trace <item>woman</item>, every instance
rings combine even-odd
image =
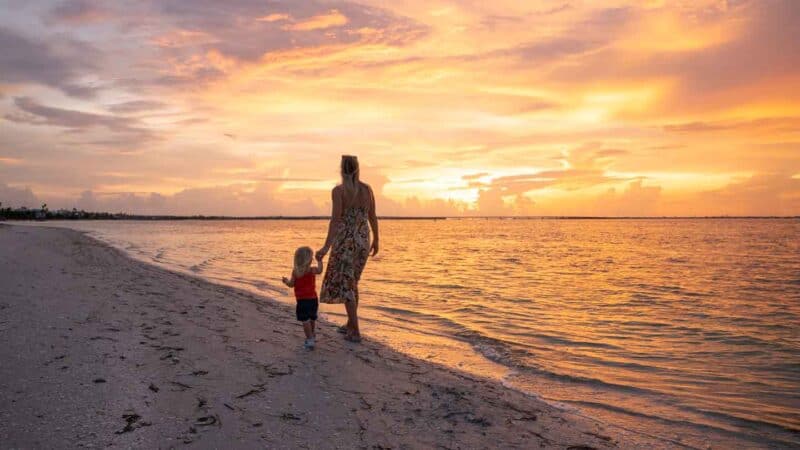
[[[343,327],[348,341],[357,342],[361,341],[357,312],[359,298],[358,283],[370,252],[374,257],[379,251],[379,235],[374,196],[371,187],[359,180],[359,164],[356,156],[343,155],[341,161],[341,173],[342,183],[332,189],[332,213],[325,245],[317,253],[317,257],[323,257],[332,249],[331,255],[320,292],[320,301],[324,303],[344,303],[348,318],[347,324]],[[374,237],[370,245],[370,226]]]

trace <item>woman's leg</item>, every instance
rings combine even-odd
[[[357,311],[358,303],[355,301],[350,301],[345,303],[345,305],[348,317],[348,334],[352,336],[356,337],[360,336],[359,324],[358,323]]]

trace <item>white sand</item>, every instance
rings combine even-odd
[[[359,345],[344,342],[331,324],[321,323],[316,351],[302,350],[302,331],[289,307],[255,295],[170,272],[132,260],[120,252],[72,230],[0,225],[0,448],[48,448],[103,447],[167,448],[187,445],[203,448],[571,448],[667,447],[665,442],[649,442],[640,435],[623,435],[595,421],[556,409],[548,404],[490,382],[408,357],[368,340]]]

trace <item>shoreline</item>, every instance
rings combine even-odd
[[[499,384],[401,354],[371,340],[357,346],[343,341],[330,323],[321,322],[317,351],[302,351],[302,333],[287,306],[262,296],[167,270],[131,258],[123,252],[75,230],[0,226],[0,263],[3,267],[0,333],[7,345],[0,351],[0,368],[2,412],[0,439],[13,447],[48,447],[56,444],[137,447],[191,445],[199,448],[268,446],[275,448],[352,448],[376,446],[407,448],[528,448],[533,447],[670,448],[679,444],[629,434]]]

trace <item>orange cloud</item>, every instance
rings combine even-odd
[[[172,196],[184,191],[186,200],[201,192],[216,201],[194,206],[216,211],[233,201],[238,212],[325,211],[340,153],[357,153],[364,164],[363,179],[376,185],[384,213],[603,215],[799,214],[797,176],[800,172],[800,89],[800,62],[792,33],[800,23],[800,6],[793,0],[763,2],[661,1],[572,2],[547,6],[508,0],[488,2],[455,1],[433,6],[425,1],[336,3],[314,0],[280,3],[281,10],[265,12],[263,4],[246,0],[219,1],[103,3],[104,25],[92,21],[94,1],[66,0],[53,8],[14,8],[0,17],[0,67],[4,67],[0,105],[0,177],[8,195],[21,196],[16,187],[29,185],[36,196],[71,204],[90,191],[101,207],[179,209]]]
[[[6,158],[0,157],[0,164],[3,164],[11,166],[14,165],[19,165],[23,163],[23,159],[13,158]]]
[[[272,22],[288,20],[291,18],[288,14],[273,13],[265,16],[260,17],[256,19],[257,21],[266,22]]]
[[[284,29],[295,31],[307,31],[325,29],[333,27],[345,25],[349,22],[348,18],[337,10],[334,9],[324,14],[317,15],[301,21],[285,26]]]

